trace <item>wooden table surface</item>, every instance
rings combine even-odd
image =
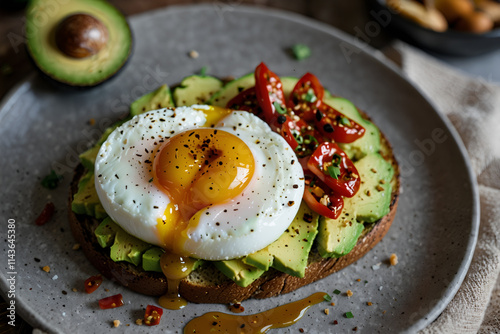
[[[332,25],[350,34],[355,34],[355,27],[363,27],[369,19],[368,10],[363,0],[271,0],[237,0],[233,1],[223,0],[197,1],[189,0],[109,0],[127,16],[171,5],[203,3],[211,3],[215,6],[232,6],[244,4],[251,4],[259,6],[267,6],[301,14]],[[24,42],[24,9],[7,9],[3,7],[9,0],[2,0],[0,10],[0,99],[18,83],[35,70],[26,52]],[[17,316],[15,329],[7,324],[7,314],[6,309],[8,305],[0,296],[0,333],[32,333],[32,327]],[[383,32],[369,43],[376,48],[385,45],[389,39]]]

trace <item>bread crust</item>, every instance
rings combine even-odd
[[[386,160],[391,162],[395,171],[394,181],[396,185],[393,190],[389,213],[377,222],[371,224],[371,228],[362,235],[351,252],[339,258],[324,259],[318,256],[311,256],[303,278],[296,277],[271,269],[247,287],[240,287],[227,277],[221,277],[215,284],[211,281],[198,282],[189,276],[180,283],[179,292],[187,301],[198,303],[229,303],[240,302],[249,298],[263,299],[287,293],[326,277],[342,269],[355,262],[371,250],[385,235],[389,229],[395,216],[398,204],[400,184],[400,177],[399,168],[389,143],[383,134],[381,134],[382,145],[387,148]],[[75,214],[71,209],[71,202],[78,188],[78,182],[85,171],[81,164],[76,168],[70,189],[69,204],[69,220],[72,232],[76,240],[81,246],[88,260],[106,277],[136,292],[147,295],[159,296],[167,292],[167,281],[161,273],[147,272],[126,262],[113,262],[109,256],[109,249],[103,249],[98,243],[94,231],[100,222],[89,216]],[[217,271],[214,267],[208,266],[197,270]]]

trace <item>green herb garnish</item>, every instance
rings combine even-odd
[[[329,175],[333,178],[338,179],[338,178],[340,175],[340,169],[339,167],[334,165],[331,165],[327,167],[327,171]]]
[[[281,104],[279,102],[275,101],[273,102],[273,106],[274,106],[276,111],[280,114],[285,114],[287,113],[286,108],[283,108]]]
[[[340,119],[340,123],[345,126],[351,127],[351,123],[349,119],[346,117],[341,117]]]
[[[305,102],[313,103],[318,100],[315,94],[313,89],[311,88],[310,87],[304,97]]]
[[[41,185],[46,188],[50,189],[54,189],[57,188],[59,181],[62,180],[62,176],[61,175],[57,175],[54,170],[51,170],[51,173],[43,178],[41,182]]]
[[[304,139],[300,133],[301,132],[299,132],[295,130],[291,130],[293,136],[299,145],[304,143]]]
[[[332,292],[337,295],[341,294],[341,291],[337,289],[336,289]]]
[[[329,294],[325,294],[323,298],[324,298],[325,301],[329,302],[333,299],[332,298]]]
[[[311,51],[309,47],[307,45],[301,44],[296,44],[292,46],[291,50],[294,56],[297,60],[302,60],[307,58],[311,55]]]
[[[354,314],[353,316],[352,312],[346,312],[345,315],[346,318],[354,318]]]
[[[200,71],[200,75],[202,76],[206,76],[207,74],[208,68],[207,66],[203,66]]]

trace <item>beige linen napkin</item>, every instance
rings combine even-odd
[[[467,76],[412,47],[401,42],[397,42],[385,51],[385,55],[399,65],[403,71],[434,103],[436,107],[450,119],[460,135],[467,149],[479,185],[481,217],[478,241],[470,268],[462,285],[453,299],[439,318],[421,332],[424,333],[500,333],[500,86]]]

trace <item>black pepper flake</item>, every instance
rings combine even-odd
[[[305,213],[303,216],[303,220],[309,223],[312,222],[313,216],[311,214]]]
[[[153,206],[154,209],[158,209],[160,207],[156,206]]]
[[[286,122],[287,118],[285,117],[287,116],[281,115],[279,116],[278,116],[277,120],[278,124],[282,124]]]
[[[323,117],[323,115],[320,110],[317,110],[316,113],[316,119],[317,121],[321,121],[321,120]]]
[[[290,207],[294,205],[294,201],[289,201],[288,204],[289,208]]]
[[[119,177],[116,173],[115,176],[118,180],[119,178]]]
[[[212,324],[214,326],[216,326],[218,324],[215,320]]]
[[[295,184],[293,186],[294,189],[298,189],[299,187],[299,185]]]
[[[328,123],[327,125],[326,123],[323,127],[324,131],[328,133],[332,133],[334,130],[333,126],[332,125]]]

